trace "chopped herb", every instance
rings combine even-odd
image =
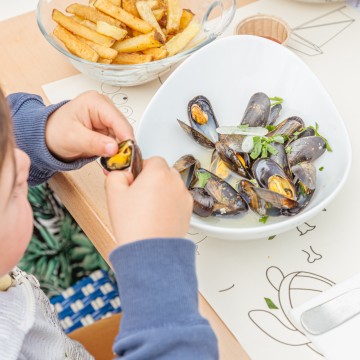
[[[286,135],[279,135],[279,134],[272,137],[263,137],[257,136],[253,137],[253,146],[254,144],[253,150],[250,154],[250,157],[255,160],[256,159],[261,155],[261,157],[267,157],[269,153],[275,155],[279,152],[278,151],[275,147],[270,144],[274,142],[283,144],[288,138]]]
[[[285,142],[284,136],[283,138],[283,135],[276,135],[272,138],[274,140],[272,141],[282,144]]]
[[[323,171],[324,169],[323,165],[322,167],[319,168],[319,171]]]
[[[322,138],[324,140],[326,147],[327,151],[332,152],[332,148],[331,148],[329,143],[326,138],[321,135],[320,135],[318,131],[319,127],[318,123],[315,122],[315,127],[313,126],[309,126],[309,128],[311,128],[315,131],[315,135]]]
[[[199,183],[199,187],[204,188],[206,184],[211,177],[210,173],[206,172],[203,172],[197,171],[197,174]]]
[[[269,143],[267,146],[267,151],[273,155],[276,155],[278,151],[276,151],[278,150],[271,145]]]
[[[275,235],[271,236],[267,239],[270,240],[272,240],[277,236]]]
[[[262,216],[259,220],[259,222],[263,223],[264,224],[265,224],[269,216]]]
[[[264,297],[266,298],[264,298],[267,305],[269,309],[278,309],[278,308],[273,302],[271,299]]]
[[[305,195],[306,194],[306,190],[305,185],[301,182],[303,181],[299,181],[299,191],[301,195]]]
[[[251,179],[248,181],[257,186],[258,185],[256,180],[255,179]]]
[[[283,98],[281,98],[276,96],[271,98],[270,97],[271,105],[272,106],[274,106],[278,104],[282,104],[283,102]]]
[[[292,150],[292,148],[293,147],[289,146],[285,148],[285,152],[288,154],[290,154]]]
[[[274,128],[275,130],[277,126],[273,125],[268,125],[265,127],[269,132],[274,130]]]
[[[252,159],[255,159],[260,155],[262,146],[261,142],[262,142],[260,137],[258,136],[254,136],[253,139],[253,143],[254,147],[253,150],[250,155]]]

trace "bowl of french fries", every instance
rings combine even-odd
[[[79,0],[75,4],[74,0],[40,0],[37,9],[37,22],[42,33],[51,45],[67,58],[76,69],[88,76],[103,83],[120,86],[133,86],[142,84],[157,78],[169,70],[174,65],[217,38],[230,25],[236,10],[236,0],[203,0],[199,1],[177,0]]]

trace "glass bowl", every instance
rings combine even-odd
[[[235,14],[236,8],[236,0],[205,0],[199,1],[179,0],[180,7],[190,9],[195,13],[195,17],[202,23],[202,30],[183,51],[173,56],[156,61],[141,64],[131,65],[124,65],[106,64],[91,62],[80,58],[70,53],[58,39],[52,34],[56,24],[51,17],[53,9],[57,9],[66,15],[65,8],[76,1],[74,0],[39,0],[36,13],[38,25],[42,33],[51,45],[67,58],[76,69],[93,79],[109,84],[119,86],[133,86],[142,84],[150,81],[169,70],[171,66],[183,60],[191,54],[214,40],[225,31],[231,22]],[[88,0],[77,0],[77,3],[88,5]]]

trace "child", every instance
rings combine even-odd
[[[58,321],[36,279],[15,267],[29,243],[32,232],[32,214],[27,198],[27,181],[32,185],[45,181],[56,172],[79,168],[97,156],[110,156],[116,153],[118,140],[133,138],[132,127],[107,98],[94,92],[85,93],[72,101],[46,107],[38,96],[20,93],[8,97],[12,115],[13,127],[5,98],[0,91],[0,340],[0,359],[54,360],[61,359],[93,359],[80,344],[68,338],[61,330]],[[152,158],[144,162],[144,169],[134,182],[129,172],[111,172],[106,179],[106,191],[109,211],[115,237],[119,246],[112,251],[110,259],[116,275],[121,296],[123,314],[120,331],[114,343],[113,351],[124,359],[217,359],[216,339],[207,321],[200,316],[198,310],[194,252],[194,244],[183,238],[187,231],[192,205],[192,201],[179,175],[160,158]]]

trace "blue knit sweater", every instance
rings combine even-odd
[[[111,253],[110,257],[118,282],[123,312],[120,331],[114,343],[114,352],[123,358],[128,360],[147,359],[172,359],[176,360],[205,359],[218,359],[217,339],[207,321],[201,317],[198,310],[197,281],[195,271],[195,247],[191,241],[184,239],[173,239],[158,238],[138,241],[118,248]],[[44,134],[46,122],[50,114],[60,107],[63,103],[46,107],[40,97],[23,93],[17,93],[8,97],[13,119],[14,133],[17,146],[30,156],[31,162],[29,185],[35,185],[47,180],[57,172],[77,169],[94,159],[81,160],[71,163],[64,163],[54,158],[46,147]]]

